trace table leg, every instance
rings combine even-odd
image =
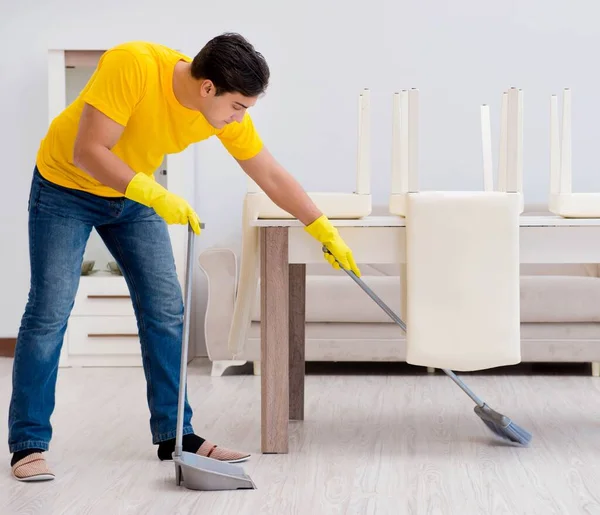
[[[289,264],[289,378],[290,420],[304,420],[305,344],[305,299],[306,277],[306,264]]]
[[[262,453],[288,453],[289,393],[289,292],[288,233],[287,227],[266,227],[260,229],[261,297],[261,443]]]

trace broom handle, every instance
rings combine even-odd
[[[400,326],[405,333],[407,332],[407,326],[397,314],[389,308],[377,294],[361,279],[351,270],[345,268],[340,265],[340,268],[343,270],[369,295],[396,324]],[[442,369],[446,375],[447,375],[471,398],[478,406],[483,407],[484,403],[479,397],[475,395],[469,387],[450,370],[446,369]],[[322,248],[323,252],[331,254],[331,253],[324,245]]]
[[[194,241],[195,234],[191,226],[192,225],[188,225],[187,250],[185,277],[185,292],[183,325],[179,383],[178,404],[176,434],[176,441],[174,451],[174,456],[179,458],[182,454],[183,423],[184,415],[184,406],[187,377],[187,367],[190,325],[192,282],[193,273]],[[202,222],[199,227],[202,229],[206,226]]]

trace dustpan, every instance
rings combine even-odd
[[[257,489],[251,478],[247,475],[242,467],[232,464],[205,457],[192,453],[183,451],[179,456],[174,454],[173,458],[175,463],[176,471],[176,482],[179,487],[182,483],[187,488],[191,490],[216,491],[224,490]]]
[[[177,486],[183,485],[190,490],[201,490],[210,491],[248,489],[256,489],[254,482],[245,472],[243,467],[188,452],[182,451],[184,405],[187,376],[188,345],[189,341],[193,260],[194,250],[194,233],[190,225],[188,227],[187,258],[185,276],[185,296],[183,329],[177,421],[176,442],[173,458],[175,469]],[[204,228],[204,224],[200,224],[201,228]]]

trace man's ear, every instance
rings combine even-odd
[[[203,97],[206,97],[210,95],[214,90],[214,84],[209,80],[205,80],[202,82],[201,89],[201,93]]]

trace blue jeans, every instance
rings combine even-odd
[[[167,225],[152,209],[123,197],[110,199],[59,186],[44,179],[35,167],[29,198],[29,243],[31,279],[29,295],[17,338],[13,368],[13,388],[9,411],[9,448],[11,453],[30,448],[48,449],[52,434],[50,419],[55,406],[55,391],[60,353],[66,328],[78,287],[85,246],[94,227],[122,270],[131,295],[141,342],[141,353],[147,388],[146,393],[150,416],[150,427],[153,444],[176,437],[176,427],[183,318],[183,298],[176,271]],[[192,412],[186,397],[184,417],[184,434],[192,433]]]

